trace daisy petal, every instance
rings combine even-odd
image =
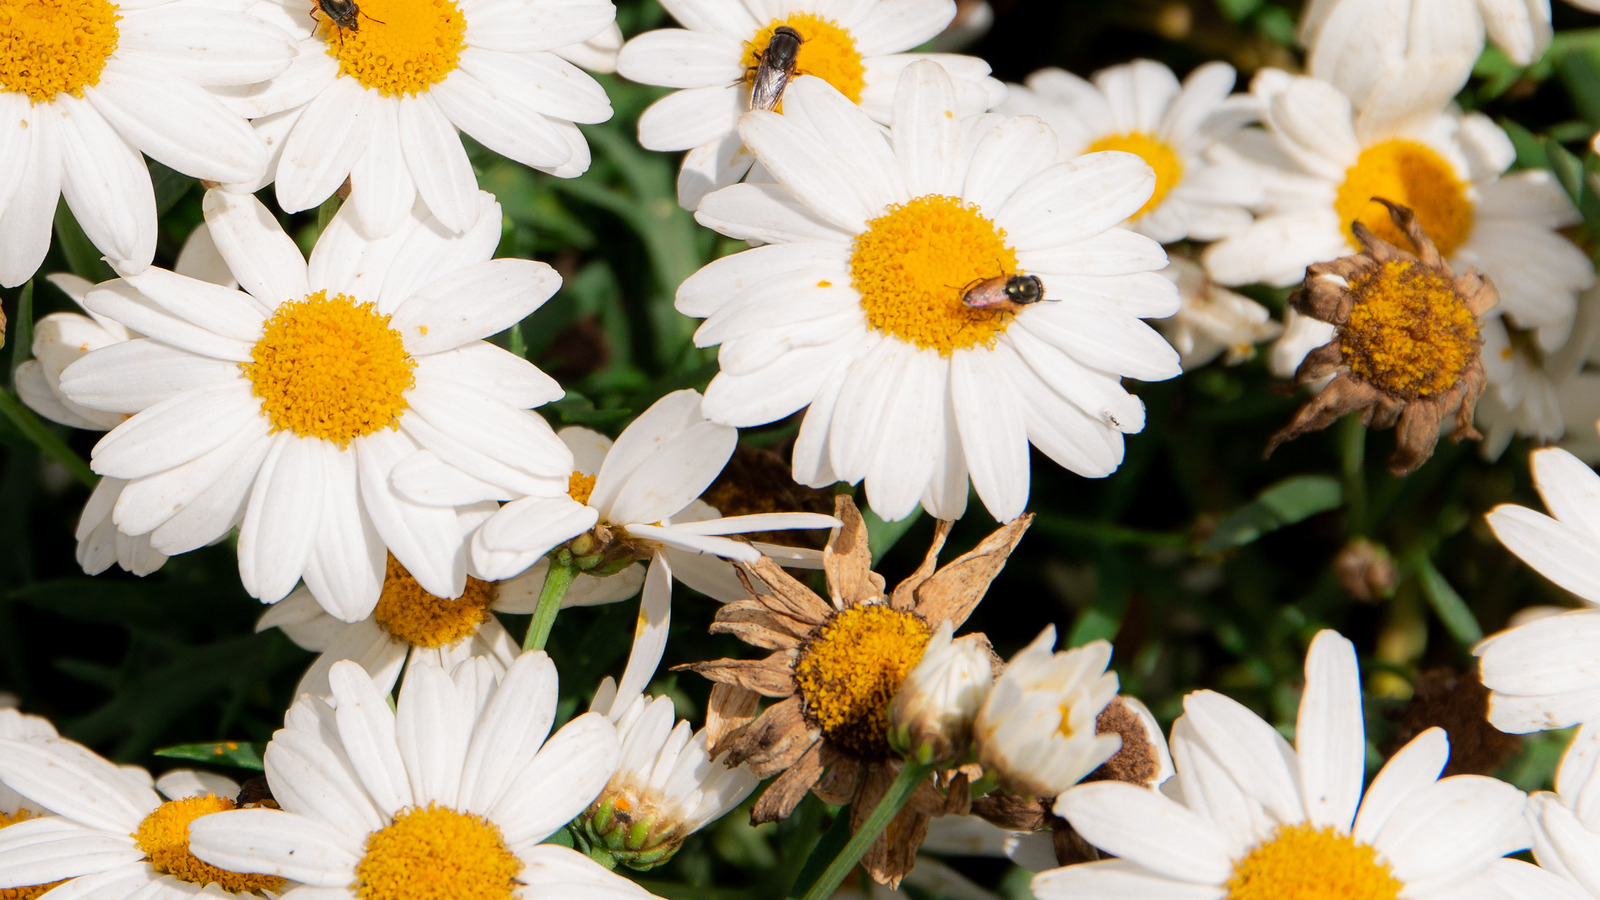
[[[626,667],[617,689],[618,708],[626,708],[647,686],[660,664],[670,627],[672,568],[666,555],[658,552],[648,564],[634,636]]]
[[[266,602],[274,602],[286,596],[300,580],[318,530],[317,523],[320,504],[304,502],[306,497],[319,497],[323,494],[327,451],[320,440],[300,438],[280,433],[273,443],[255,481],[240,532],[238,546],[240,577],[248,593]]]
[[[519,322],[543,304],[561,285],[561,277],[547,264],[531,260],[497,259],[460,269],[422,287],[393,310],[390,327],[402,334],[409,353],[420,355],[448,350],[493,335]]]
[[[148,267],[153,256],[156,235],[154,193],[148,172],[139,153],[97,110],[86,102],[64,94],[51,104],[63,113],[57,122],[61,156],[61,192],[86,235],[110,260],[136,272]]]
[[[313,886],[345,888],[352,882],[362,849],[353,845],[346,833],[335,827],[284,811],[268,809],[249,809],[212,814],[196,819],[190,826],[190,851],[214,865],[240,872],[265,872]]]
[[[500,826],[507,845],[516,847],[541,841],[581,812],[599,793],[619,763],[621,750],[614,726],[602,715],[587,713],[571,721],[543,744],[538,753],[514,779],[486,816]]]
[[[400,694],[395,716],[397,745],[415,802],[458,807],[462,780],[469,739],[472,735],[474,710],[463,704],[454,684],[442,668],[431,665],[414,665],[408,670],[404,688]]]
[[[1192,883],[1224,884],[1232,874],[1227,851],[1210,827],[1194,813],[1159,793],[1132,785],[1114,782],[1106,782],[1075,786],[1059,796],[1054,811],[1070,821],[1075,829],[1090,843],[1161,875]]]
[[[1365,745],[1358,666],[1353,645],[1335,632],[1325,629],[1314,638],[1305,663],[1306,685],[1299,708],[1296,737],[1302,791],[1310,823],[1319,827],[1332,826],[1341,834],[1349,832],[1361,797],[1364,777]]]
[[[907,189],[913,197],[928,194],[956,195],[962,184],[963,155],[961,123],[956,114],[954,85],[945,70],[930,60],[909,65],[901,75],[896,91],[893,119],[891,125],[891,142],[904,174]]]
[[[1021,184],[994,216],[997,225],[1005,229],[1011,242],[1042,253],[1098,235],[1130,217],[1148,200],[1155,186],[1155,173],[1143,159],[1131,153],[1105,151],[1083,155],[1071,161],[1053,166]],[[1061,272],[1056,267],[1039,266]]]
[[[348,755],[367,792],[384,816],[391,817],[400,810],[417,802],[411,791],[405,765],[397,746],[395,714],[389,707],[387,697],[379,693],[369,676],[355,663],[347,660],[330,667],[329,684],[334,697],[335,715],[341,746]]]
[[[466,754],[459,795],[465,810],[487,816],[505,794],[508,786],[544,742],[554,721],[558,696],[558,677],[554,665],[543,651],[531,651],[520,655],[507,671],[498,688],[485,707]]]
[[[955,353],[951,359],[950,390],[964,453],[975,489],[996,521],[1007,522],[1022,514],[1027,504],[1029,484],[1028,444],[1022,404],[1011,399],[1010,368],[1024,364],[1008,346],[1000,343],[993,352],[972,351]]]
[[[1449,752],[1448,738],[1442,728],[1430,728],[1409,742],[1388,761],[1372,782],[1360,804],[1360,809],[1350,834],[1359,842],[1371,845],[1391,816],[1412,797],[1437,781],[1448,760]]]
[[[1600,552],[1591,541],[1571,527],[1536,511],[1503,503],[1489,512],[1486,517],[1491,528],[1500,542],[1551,581],[1592,603],[1600,604]]]
[[[314,98],[303,112],[285,141],[276,173],[275,195],[281,208],[288,213],[304,210],[322,203],[344,182],[372,142],[374,116],[367,113],[368,105],[376,103],[354,79],[338,78]]]
[[[1053,869],[1035,874],[1031,886],[1034,896],[1047,900],[1069,897],[1094,897],[1106,900],[1225,900],[1227,889],[1221,886],[1176,881],[1123,860],[1107,860]]]
[[[309,291],[304,258],[294,243],[263,204],[252,195],[239,195],[220,190],[206,191],[203,204],[208,230],[230,271],[244,290],[257,299],[265,310],[272,310],[282,301],[303,298]],[[249,340],[246,333],[237,336],[242,340]],[[255,333],[259,335],[259,320],[255,325]]]
[[[526,569],[556,545],[591,528],[598,519],[598,512],[591,507],[576,503],[569,498],[545,498],[529,497],[508,504],[473,535],[472,544],[474,564],[484,577],[493,580],[508,578]]]
[[[266,167],[269,152],[247,122],[202,88],[157,69],[123,67],[84,95],[99,113],[133,146],[179,172],[219,183],[244,182],[258,177]]]
[[[15,823],[0,831],[0,884],[35,885],[102,872],[140,862],[146,856],[129,837],[84,825],[62,816],[48,816]]]
[[[368,234],[379,237],[390,235],[403,225],[417,200],[417,191],[401,150],[397,104],[377,102],[366,105],[366,110],[372,115],[371,136],[363,153],[350,170],[351,202],[357,219]]]
[[[568,848],[554,845],[538,845],[520,849],[517,853],[525,865],[519,879],[531,886],[531,892],[537,896],[568,897],[582,897],[586,900],[647,900],[652,895],[635,883],[614,875],[587,857]]]
[[[439,222],[452,232],[463,233],[477,221],[480,211],[476,178],[454,127],[430,95],[402,99],[399,105],[399,133],[407,164],[419,195]]]

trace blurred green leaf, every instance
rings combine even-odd
[[[1469,647],[1480,641],[1484,636],[1475,616],[1462,598],[1437,569],[1424,551],[1419,549],[1412,552],[1408,561],[1416,574],[1425,597],[1442,623],[1456,641],[1463,646]]]
[[[57,240],[72,272],[94,283],[98,283],[115,277],[115,273],[102,258],[102,253],[94,246],[75,219],[63,199],[58,204],[54,220],[54,226]]]
[[[1231,513],[1219,523],[1215,531],[1200,549],[1202,553],[1210,554],[1252,543],[1265,534],[1299,522],[1313,515],[1340,507],[1342,500],[1342,490],[1337,479],[1328,476],[1307,475],[1288,478],[1264,490],[1255,501]]]
[[[177,745],[156,749],[152,754],[159,757],[187,760],[234,767],[261,772],[264,768],[262,760],[265,744],[231,741]]]
[[[155,195],[157,215],[164,216],[193,188],[199,183],[196,179],[178,172],[157,161],[146,158]]]
[[[1260,9],[1263,4],[1263,0],[1217,0],[1216,5],[1220,12],[1231,21],[1236,22],[1242,21]]]
[[[867,529],[869,545],[872,551],[874,565],[881,560],[920,519],[922,514],[922,509],[919,505],[907,516],[897,521],[890,522],[884,520],[868,507],[860,509]],[[858,495],[857,500],[859,505],[862,501]]]
[[[611,429],[619,423],[626,421],[631,417],[633,411],[628,409],[597,409],[591,399],[569,390],[563,398],[545,405],[542,409],[555,413],[563,423],[581,425],[603,430]]]

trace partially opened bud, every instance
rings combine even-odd
[[[889,741],[895,750],[908,758],[923,764],[953,762],[966,756],[970,742],[973,721],[993,682],[991,655],[986,638],[979,633],[952,640],[953,624],[946,619],[929,641],[921,659],[904,680],[894,698],[890,714]]]

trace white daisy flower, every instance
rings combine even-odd
[[[1523,792],[1492,778],[1469,775],[1438,778],[1449,756],[1448,740],[1440,728],[1426,730],[1389,760],[1363,797],[1365,742],[1357,661],[1353,646],[1334,632],[1322,631],[1311,644],[1293,747],[1270,725],[1233,700],[1206,690],[1189,695],[1171,738],[1178,773],[1163,792],[1108,781],[1076,786],[1058,798],[1056,809],[1087,841],[1119,858],[1058,869],[1035,876],[1032,889],[1039,900],[1112,894],[1138,898],[1228,898],[1239,900],[1308,896],[1390,898],[1534,897],[1520,887],[1524,864],[1499,858],[1530,845]]]
[[[372,612],[382,585],[387,548],[431,594],[459,597],[466,581],[466,548],[457,510],[416,504],[394,492],[389,477],[396,464],[424,446],[469,475],[499,479],[528,494],[564,494],[571,456],[542,418],[527,409],[560,397],[563,389],[531,364],[481,340],[536,310],[559,286],[560,278],[542,262],[489,258],[500,236],[501,210],[488,194],[479,194],[479,222],[453,238],[432,218],[417,218],[384,240],[362,238],[349,205],[331,220],[307,262],[270,213],[254,197],[212,190],[203,203],[211,234],[245,291],[233,291],[156,268],[88,293],[86,307],[145,336],[90,354],[61,374],[66,397],[86,407],[135,415],[98,442],[91,463],[100,474],[129,481],[112,515],[119,530],[149,536],[154,549],[171,555],[205,545],[239,524],[240,575],[247,591],[269,604],[285,597],[301,578],[334,617],[357,622]]]
[[[594,849],[603,850],[632,869],[647,870],[668,862],[689,835],[729,812],[746,799],[760,781],[745,765],[727,766],[727,750],[713,757],[710,751],[728,731],[753,717],[757,695],[725,684],[713,687],[705,728],[695,732],[686,720],[676,720],[673,700],[667,696],[619,695],[614,680],[605,678],[589,710],[608,717],[615,725],[622,745],[621,763],[605,788],[574,824],[574,831]]]
[[[1222,355],[1224,365],[1236,365],[1254,357],[1257,344],[1278,338],[1285,326],[1271,318],[1270,310],[1260,304],[1212,282],[1199,265],[1182,256],[1169,255],[1169,267],[1162,272],[1177,285],[1182,307],[1170,318],[1157,320],[1156,326],[1179,352],[1182,365],[1186,371],[1203,366]],[[1301,358],[1319,343],[1298,351]]]
[[[1551,886],[1548,896],[1589,900],[1600,897],[1600,873],[1595,869],[1596,847],[1600,845],[1600,809],[1596,809],[1596,764],[1600,759],[1600,725],[1587,725],[1577,731],[1564,754],[1555,776],[1555,792],[1536,792],[1529,797],[1528,817],[1533,829],[1532,851],[1540,866],[1564,884]]]
[[[60,377],[65,368],[95,349],[125,342],[139,336],[118,322],[85,309],[86,314],[54,313],[40,319],[34,324],[33,358],[18,365],[13,377],[18,397],[39,415],[70,427],[104,432],[127,420],[127,415],[96,410],[71,402],[60,389]],[[92,492],[76,527],[76,559],[87,574],[98,574],[114,564],[141,577],[164,565],[167,556],[151,547],[149,535],[130,536],[117,529],[111,518],[113,510],[127,481],[103,476]],[[209,229],[202,224],[191,233],[180,253],[174,269],[180,274],[232,288],[237,284],[210,237]],[[97,286],[77,275],[58,273],[46,277],[81,308],[89,291]]]
[[[1535,334],[1522,331],[1498,317],[1483,322],[1484,347],[1482,353],[1489,388],[1478,403],[1475,424],[1486,435],[1479,450],[1485,459],[1497,460],[1514,436],[1527,436],[1544,445],[1557,443],[1588,462],[1600,461],[1600,440],[1593,423],[1600,418],[1600,374],[1584,370],[1600,338],[1600,288],[1591,288],[1580,296],[1573,327],[1565,343],[1548,353],[1538,347]]]
[[[1413,208],[1422,226],[1455,270],[1476,267],[1490,277],[1501,294],[1500,310],[1525,328],[1537,329],[1542,348],[1560,347],[1572,325],[1578,293],[1596,283],[1594,272],[1585,254],[1555,230],[1579,222],[1579,214],[1549,171],[1530,169],[1501,177],[1516,157],[1510,139],[1484,115],[1424,110],[1408,118],[1372,126],[1363,125],[1347,97],[1325,81],[1264,69],[1251,84],[1260,101],[1268,133],[1246,132],[1235,142],[1236,149],[1259,165],[1267,191],[1267,209],[1249,229],[1210,246],[1201,259],[1214,280],[1229,285],[1262,282],[1286,287],[1303,279],[1308,264],[1333,260],[1360,249],[1350,226],[1360,220],[1379,237],[1402,247],[1410,246],[1376,196]]]
[[[888,740],[893,749],[923,764],[964,762],[972,735],[973,723],[994,682],[992,652],[987,638],[980,634],[965,635],[959,640],[953,639],[954,624],[946,618],[932,634],[920,658],[895,691],[888,716]]]
[[[1441,81],[1455,80],[1457,91],[1464,83],[1487,37],[1517,65],[1528,66],[1548,49],[1552,36],[1550,0],[1443,0],[1439,2],[1359,0],[1312,0],[1305,6],[1300,24],[1300,42],[1314,54],[1341,51],[1351,56],[1344,67],[1352,77],[1370,80],[1429,77],[1429,63],[1436,70],[1448,70],[1448,77],[1439,76]],[[1567,0],[1574,7],[1600,13],[1600,3],[1595,0]],[[1354,72],[1359,63],[1373,69],[1364,77]],[[1454,96],[1454,89],[1443,98]]]
[[[471,659],[449,672],[432,664],[411,666],[394,710],[366,673],[352,661],[340,662],[330,671],[333,704],[303,694],[264,752],[265,771],[280,809],[240,810],[197,821],[190,829],[193,852],[215,865],[293,878],[315,888],[321,900],[397,900],[416,896],[418,878],[428,878],[431,896],[646,898],[649,893],[565,846],[541,843],[589,805],[615,771],[621,756],[616,731],[606,717],[591,713],[576,718],[547,739],[557,709],[557,674],[544,652],[523,653],[498,683],[487,660]]]
[[[734,540],[727,535],[800,528],[830,528],[839,524],[833,517],[806,513],[778,513],[723,517],[697,498],[711,485],[735,449],[737,430],[705,419],[698,391],[680,390],[664,396],[629,424],[615,443],[587,428],[564,428],[558,436],[570,450],[573,464],[561,496],[525,496],[508,503],[472,535],[473,561],[480,576],[491,581],[521,574],[532,584],[541,584],[550,567],[545,555],[566,541],[574,557],[586,557],[563,605],[591,605],[621,601],[643,590],[635,640],[618,692],[623,697],[640,693],[653,675],[663,654],[669,623],[672,578],[727,602],[745,596],[727,559],[753,562],[764,553],[792,564],[820,566],[820,553],[775,545]],[[396,489],[419,502],[462,506],[504,490],[475,484],[424,451],[396,470]]]
[[[404,225],[418,199],[447,230],[461,234],[474,226],[479,216],[478,184],[457,131],[505,157],[564,178],[587,171],[591,152],[575,123],[605,122],[613,113],[602,86],[562,56],[605,62],[605,46],[616,11],[610,0],[532,0],[513,4],[484,0],[361,0],[352,27],[345,28],[304,0],[262,0],[251,9],[293,36],[300,52],[286,72],[258,88],[231,93],[232,105],[255,119],[255,130],[273,150],[266,176],[227,179],[232,190],[253,191],[274,180],[278,205],[290,213],[319,205],[349,179],[355,219],[369,236],[382,237]],[[598,37],[598,49],[582,45]]]
[[[875,122],[888,125],[892,117],[896,85],[903,70],[916,60],[934,59],[949,71],[954,91],[952,105],[960,117],[988,111],[1005,97],[1005,86],[989,76],[989,64],[973,56],[905,53],[937,36],[956,15],[956,0],[667,0],[662,4],[684,28],[655,30],[633,38],[622,48],[617,72],[635,82],[679,88],[647,109],[639,121],[639,141],[648,149],[662,151],[688,150],[678,180],[679,204],[694,211],[709,192],[741,181],[757,160],[741,141],[736,123],[749,106],[751,79],[776,28],[789,26],[802,36],[795,72],[826,80]]]
[[[992,516],[1007,522],[1022,513],[1029,493],[1029,443],[1084,477],[1106,476],[1122,462],[1123,434],[1143,430],[1144,404],[1121,387],[1121,377],[1158,381],[1180,373],[1178,354],[1140,318],[1168,316],[1178,308],[1175,286],[1156,271],[1167,263],[1159,243],[1116,226],[1147,202],[1156,180],[1148,165],[1132,154],[1105,151],[1060,164],[1054,133],[1036,117],[958,117],[954,82],[936,62],[918,62],[902,75],[890,135],[819,78],[797,78],[785,93],[786,115],[754,111],[742,118],[739,133],[780,183],[734,185],[705,198],[696,220],[729,236],[769,244],[715,261],[684,282],[676,297],[679,311],[707,319],[695,336],[699,346],[720,345],[720,370],[707,389],[705,408],[711,419],[744,428],[774,421],[809,406],[792,456],[795,480],[816,487],[864,480],[873,510],[884,519],[902,519],[920,503],[937,518],[955,520],[965,510],[968,474]],[[992,296],[1007,279],[1039,279],[1048,302],[975,308],[962,301],[985,278]]]
[[[1249,94],[1231,95],[1237,73],[1227,63],[1211,62],[1196,68],[1181,85],[1170,69],[1161,63],[1143,59],[1097,71],[1090,82],[1055,67],[1030,74],[1025,86],[1010,85],[1006,101],[996,110],[1008,115],[1036,115],[1053,128],[1059,141],[1059,158],[1064,162],[1086,153],[1108,150],[1128,151],[1142,158],[1157,175],[1152,197],[1131,218],[1126,227],[1166,244],[1183,239],[1212,240],[1240,231],[1252,222],[1250,207],[1260,203],[1263,190],[1255,169],[1239,160],[1213,160],[1212,148],[1258,118],[1257,101]]]
[[[1488,523],[1502,544],[1555,584],[1577,595],[1589,605],[1585,608],[1535,620],[1492,636],[1473,649],[1480,660],[1480,678],[1491,691],[1488,720],[1503,732],[1524,733],[1600,720],[1600,670],[1593,661],[1600,659],[1600,593],[1600,476],[1569,452],[1551,447],[1531,454],[1533,480],[1551,515],[1511,504],[1501,504],[1487,514]]]
[[[196,6],[183,0],[154,0],[120,4],[106,0],[63,0],[40,5],[18,4],[9,8],[5,28],[7,50],[0,58],[0,222],[0,285],[15,286],[31,278],[47,253],[58,198],[63,197],[88,238],[112,263],[135,273],[151,264],[158,229],[154,191],[142,153],[186,175],[219,182],[255,179],[267,164],[267,150],[244,119],[207,90],[251,86],[285,71],[296,51],[286,34],[257,18],[219,4]]]
[[[16,709],[17,699],[14,695],[0,691],[0,740],[48,741],[57,738],[58,734],[52,723],[43,717],[23,713]],[[0,781],[0,830],[8,825],[49,813],[42,808],[15,792]]]
[[[20,897],[38,897],[38,887],[67,882],[49,893],[59,898],[78,897],[108,900],[161,897],[194,897],[275,896],[292,886],[283,878],[231,871],[204,863],[188,851],[189,823],[210,814],[233,809],[241,786],[225,777],[205,772],[176,769],[153,783],[143,769],[116,766],[77,743],[61,739],[18,740],[0,737],[0,781],[35,805],[42,814],[0,827],[0,893],[20,887]]]

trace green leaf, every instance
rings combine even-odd
[[[12,349],[10,369],[10,381],[15,385],[15,373],[18,367],[31,356],[33,321],[34,280],[30,279],[23,287],[19,294],[15,319],[5,329],[12,341]]]
[[[628,409],[597,409],[589,398],[570,390],[561,399],[545,405],[543,409],[555,413],[564,424],[574,424],[601,429],[608,429],[631,418],[632,411]]]
[[[1338,480],[1332,477],[1307,475],[1288,478],[1264,490],[1257,499],[1227,516],[1201,548],[1202,553],[1215,553],[1252,543],[1263,535],[1299,522],[1316,514],[1338,508],[1342,502],[1342,492]]]
[[[1263,0],[1217,0],[1217,6],[1220,12],[1230,21],[1239,22],[1256,12],[1263,4]]]
[[[103,261],[101,252],[94,246],[63,201],[58,204],[54,220],[54,226],[57,239],[73,273],[92,282],[98,283],[115,277],[114,271]]]
[[[1436,568],[1425,552],[1419,549],[1412,553],[1409,561],[1415,570],[1423,592],[1441,622],[1457,642],[1464,646],[1474,645],[1484,637],[1481,627],[1463,599]]]
[[[154,191],[158,216],[163,216],[198,183],[196,179],[178,172],[153,159],[146,159],[148,166]]]
[[[920,518],[923,509],[919,506],[903,519],[892,522],[885,521],[869,508],[860,510],[867,529],[869,545],[872,551],[873,563],[879,562],[883,557],[911,528]]]
[[[156,749],[154,755],[162,757],[225,765],[255,771],[263,771],[262,756],[266,744],[231,741],[178,745]]]

